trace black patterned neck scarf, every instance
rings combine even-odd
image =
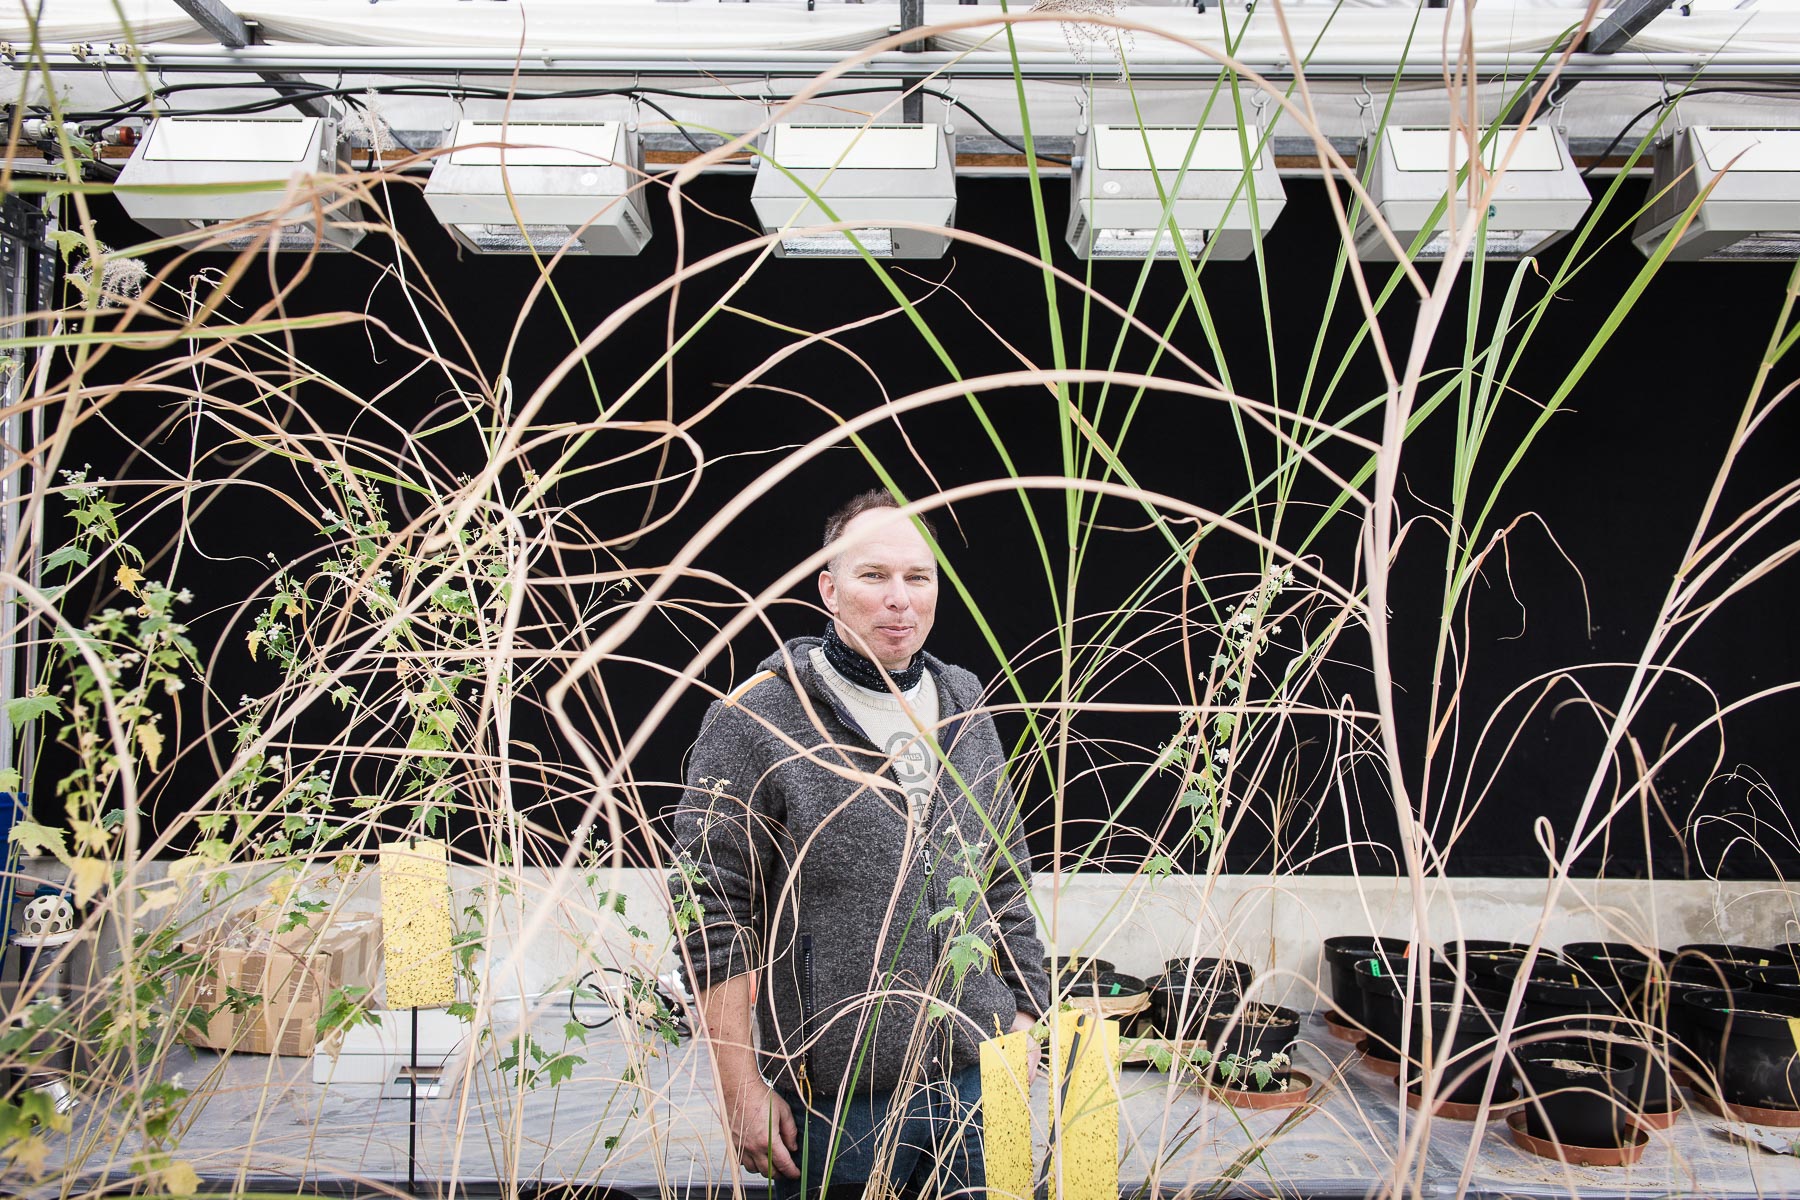
[[[836,632],[835,621],[827,620],[822,649],[829,664],[841,675],[852,682],[871,690],[887,692],[890,679],[893,686],[904,694],[918,685],[925,669],[923,653],[915,653],[911,665],[900,671],[885,671],[842,640]]]

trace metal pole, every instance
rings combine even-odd
[[[906,77],[900,81],[905,92],[903,100],[903,121],[909,124],[920,124],[923,119],[923,97],[917,90],[922,83],[922,77]],[[900,0],[900,30],[916,29],[924,25],[924,0]],[[926,41],[921,40],[903,44],[901,48],[904,53],[920,53],[926,50]]]

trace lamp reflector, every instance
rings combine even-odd
[[[1498,127],[1480,146],[1482,162],[1490,170],[1506,159],[1506,172],[1490,201],[1484,235],[1470,240],[1464,257],[1472,257],[1478,250],[1491,258],[1519,259],[1534,254],[1580,225],[1592,200],[1561,132],[1544,125]],[[1424,238],[1412,256],[1417,261],[1442,261],[1451,251],[1453,229],[1460,234],[1471,220],[1468,208],[1468,140],[1463,132],[1445,127],[1394,127],[1364,145],[1364,153],[1374,159],[1365,181],[1374,205],[1404,249]],[[1355,239],[1358,257],[1366,261],[1392,261],[1396,256],[1366,211],[1359,219]],[[1452,202],[1439,211],[1448,189]]]
[[[904,228],[901,223],[953,227],[957,199],[952,134],[936,123],[861,126],[849,125],[777,124],[765,139],[750,198],[763,231],[780,236],[774,251],[778,257],[815,258],[858,257],[857,241],[871,257],[901,259],[940,258],[949,247],[949,235],[930,229]],[[848,231],[813,228],[840,222],[854,223]]]
[[[1259,127],[1134,126],[1099,124],[1078,140],[1071,178],[1071,215],[1065,238],[1076,254],[1085,259],[1174,259],[1183,246],[1190,257],[1211,248],[1213,258],[1242,259],[1252,255],[1258,236],[1272,226],[1285,205],[1285,192]]]
[[[259,118],[164,117],[151,121],[117,179],[117,197],[128,215],[158,236],[173,237],[224,223],[274,216],[233,231],[220,245],[239,250],[265,236],[279,251],[350,250],[363,236],[361,204],[305,182],[303,177],[349,173],[348,149],[333,122],[321,117]],[[188,190],[204,184],[267,184],[263,187],[210,194]],[[322,223],[312,198],[316,195],[325,206]]]
[[[1668,255],[1671,260],[1740,261],[1791,261],[1800,256],[1800,129],[1732,128],[1694,125],[1681,127],[1655,149],[1651,187],[1652,204],[1635,225],[1632,242],[1648,257],[1693,212],[1693,216]]]
[[[454,149],[436,161],[424,192],[428,207],[459,243],[480,254],[610,255],[637,254],[653,235],[645,194],[641,147],[634,132],[621,122],[539,123],[460,121],[454,132]]]

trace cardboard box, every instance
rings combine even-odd
[[[381,922],[378,916],[338,917],[322,927],[302,927],[276,934],[260,923],[256,909],[238,913],[183,944],[183,951],[201,955],[204,961],[181,1001],[206,1013],[204,1024],[183,1026],[182,1039],[194,1046],[259,1054],[310,1055],[318,1041],[317,1028],[328,995],[340,986],[374,988],[380,963]],[[313,926],[322,926],[324,915],[313,917]]]

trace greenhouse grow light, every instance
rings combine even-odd
[[[777,124],[766,137],[752,190],[752,204],[764,233],[781,235],[774,252],[783,258],[853,258],[864,252],[879,258],[909,259],[942,257],[951,239],[944,232],[905,225],[953,226],[957,200],[952,133],[935,123],[872,126]],[[821,230],[812,227],[854,221],[847,230]]]
[[[1516,259],[1530,256],[1579,226],[1592,200],[1570,153],[1566,139],[1555,129],[1542,125],[1500,127],[1482,144],[1483,161],[1492,169],[1506,158],[1506,171],[1489,205],[1484,239],[1470,239],[1465,257],[1481,249],[1487,257]],[[1365,178],[1372,200],[1403,249],[1425,238],[1411,254],[1418,261],[1441,261],[1450,251],[1452,225],[1441,207],[1454,170],[1457,174],[1452,192],[1457,233],[1470,221],[1466,197],[1467,140],[1462,131],[1441,127],[1393,127],[1364,146],[1375,162]],[[1358,257],[1367,261],[1393,261],[1396,256],[1366,211],[1355,230]]]
[[[1665,238],[1695,211],[1669,255],[1671,259],[1721,261],[1791,261],[1800,256],[1800,129],[1715,127],[1694,125],[1680,128],[1656,148],[1651,186],[1652,203],[1634,227],[1633,242],[1647,257],[1653,254]]]
[[[644,196],[641,149],[634,131],[619,121],[591,123],[510,123],[464,120],[456,125],[453,150],[436,161],[423,196],[436,217],[464,247],[483,254],[554,254],[628,255],[640,252],[653,230]]]
[[[328,191],[317,194],[323,210],[313,200],[315,189],[301,182],[297,190],[307,198],[289,206],[297,179],[350,172],[346,148],[333,121],[317,117],[239,119],[170,117],[152,120],[117,179],[117,197],[128,215],[153,233],[166,237],[248,220],[252,223],[223,232],[222,248],[241,249],[266,237],[274,249],[285,251],[349,250],[365,233],[361,204]],[[197,185],[267,184],[266,188],[212,192],[187,190]]]
[[[1071,212],[1066,238],[1078,256],[1088,259],[1172,259],[1178,255],[1177,240],[1190,256],[1200,254],[1210,245],[1213,258],[1246,259],[1285,207],[1285,192],[1259,127],[1136,126],[1100,124],[1078,139],[1071,175]]]

